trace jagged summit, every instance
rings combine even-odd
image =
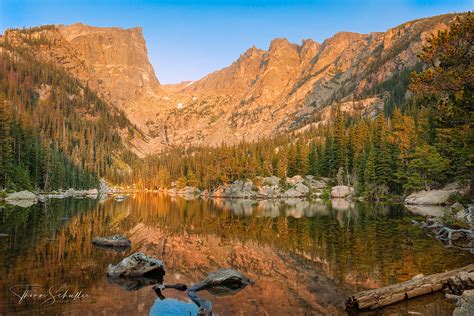
[[[90,26],[79,23],[66,26],[60,25],[37,32],[49,40],[49,44],[35,47],[36,57],[59,65],[95,90],[106,100],[115,104],[125,111],[130,120],[148,136],[147,142],[137,142],[137,148],[143,154],[160,151],[174,145],[217,145],[223,142],[234,143],[244,139],[250,141],[301,126],[317,117],[324,118],[331,105],[344,104],[345,111],[371,113],[384,105],[386,94],[374,94],[371,89],[402,72],[413,68],[418,62],[417,56],[424,41],[432,34],[448,27],[457,15],[449,14],[407,22],[384,32],[365,34],[349,32],[340,32],[320,43],[307,38],[299,44],[292,43],[282,37],[271,41],[267,50],[251,47],[229,66],[214,72],[197,81],[161,86],[148,59],[146,45],[141,28],[122,29],[113,27],[105,28]],[[13,30],[8,35],[18,46],[27,43],[20,33]]]

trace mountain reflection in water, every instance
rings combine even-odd
[[[137,194],[119,203],[111,199],[99,202],[94,200],[60,200],[25,208],[6,206],[0,207],[0,232],[10,235],[0,239],[0,314],[33,313],[104,314],[155,315],[166,310],[178,310],[196,312],[197,306],[188,299],[186,292],[165,290],[165,300],[160,300],[149,285],[129,291],[106,280],[106,270],[108,263],[115,263],[134,252],[140,251],[163,260],[166,266],[165,284],[181,283],[191,285],[200,281],[211,271],[221,268],[234,268],[254,280],[255,284],[232,295],[220,296],[204,291],[199,296],[212,302],[213,312],[223,314],[343,314],[344,298],[355,291],[382,286],[407,280],[420,273],[428,274],[462,266],[474,260],[474,255],[445,247],[409,222],[417,216],[396,205],[372,206],[340,200],[333,201],[331,206],[324,203],[297,199],[257,201],[243,200],[190,200],[155,194]],[[10,287],[18,284],[37,284],[46,289],[57,284],[72,291],[79,289],[91,296],[87,299],[47,305],[31,300],[18,304],[18,298],[10,292]],[[429,297],[389,308],[390,313],[405,314],[409,311],[442,314],[452,313],[452,306],[436,296]],[[92,237],[110,235],[124,232],[132,242],[132,248],[122,253],[92,247]]]

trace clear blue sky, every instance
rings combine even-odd
[[[452,12],[462,12],[474,9],[474,0],[365,0],[290,1],[278,0],[256,1],[212,1],[143,1],[121,1],[33,0],[0,0],[0,29],[2,33],[5,28],[34,26],[44,24],[69,24],[77,22],[98,26],[143,27],[150,58],[158,78],[163,83],[172,83],[181,81],[198,79],[208,73],[228,65],[247,49],[253,45],[266,50],[272,38],[285,37],[291,41],[299,43],[303,38],[311,38],[319,42],[339,31],[351,31],[363,33],[382,31],[412,19]]]

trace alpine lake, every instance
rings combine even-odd
[[[474,261],[474,254],[444,245],[410,221],[424,218],[410,212],[402,205],[373,205],[342,200],[327,202],[298,199],[276,200],[188,199],[155,193],[135,193],[124,200],[74,199],[52,200],[25,208],[0,204],[0,315],[196,315],[198,308],[184,292],[166,288],[159,297],[149,284],[115,282],[106,277],[107,267],[138,251],[159,259],[165,263],[164,283],[192,285],[204,279],[208,273],[220,268],[233,268],[256,282],[236,291],[216,293],[211,291],[199,291],[199,296],[212,302],[212,312],[217,315],[345,315],[344,303],[348,296],[359,291],[406,281],[420,274],[426,275],[464,266]],[[403,302],[369,314],[386,315],[451,315],[455,305],[444,299],[442,292]],[[96,236],[106,236],[124,233],[132,242],[131,249],[116,251],[93,246],[91,241]]]

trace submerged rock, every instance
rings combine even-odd
[[[116,284],[126,291],[135,291],[147,286],[159,284],[163,282],[163,277],[156,278],[138,277],[116,277],[108,276],[107,278],[108,282]]]
[[[188,292],[188,296],[199,308],[197,315],[213,315],[212,310],[212,302],[204,298],[197,297],[196,291],[206,290],[210,293],[217,296],[232,295],[239,291],[249,284],[255,283],[234,269],[219,269],[213,272],[212,272],[202,281],[189,288]]]
[[[334,186],[331,191],[331,197],[334,198],[346,198],[350,196],[354,193],[354,189],[351,187],[343,185],[338,185],[340,186]]]
[[[110,277],[140,277],[155,278],[159,279],[161,277],[165,274],[164,265],[160,260],[147,256],[142,253],[135,253],[130,256],[124,259],[116,265],[109,264],[107,271],[107,275]]]
[[[126,248],[131,246],[131,242],[128,238],[123,235],[117,235],[119,234],[105,237],[96,237],[92,240],[92,244],[104,247],[115,247]]]
[[[194,285],[189,288],[189,292],[196,292],[202,290],[207,290],[213,294],[216,295],[230,294],[231,293],[241,289],[247,285],[255,283],[254,282],[234,269],[219,269],[210,273],[209,273],[207,277],[202,281]]]

